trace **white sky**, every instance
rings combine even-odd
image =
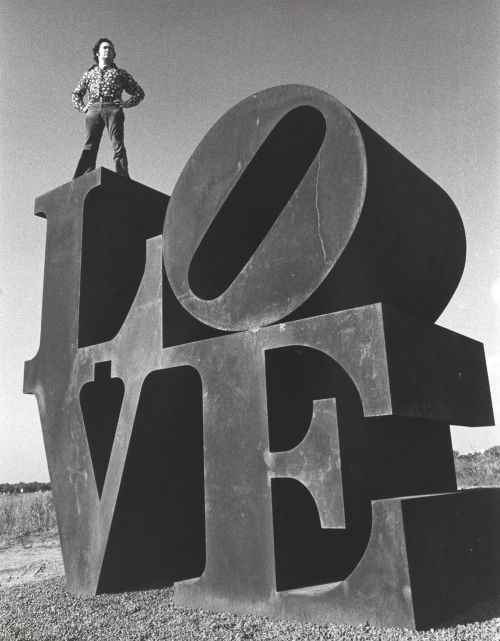
[[[500,416],[500,274],[498,209],[499,203],[499,117],[500,3],[478,0],[204,0],[118,0],[75,2],[68,0],[2,0],[0,14],[0,482],[47,480],[48,476],[35,397],[22,395],[23,365],[38,350],[43,273],[45,222],[32,216],[34,198],[70,180],[83,142],[83,119],[71,105],[70,94],[84,70],[91,65],[91,46],[101,35],[112,39],[118,50],[117,64],[130,71],[146,91],[146,99],[137,108],[126,111],[126,139],[132,177],[169,195],[188,157],[211,125],[233,104],[263,88],[291,82],[313,85],[334,95],[447,191],[462,214],[468,241],[467,263],[462,282],[439,323],[485,343],[496,416]],[[454,448],[464,452],[500,444],[499,431],[494,428],[453,428]],[[109,142],[104,138],[98,164],[113,168]]]

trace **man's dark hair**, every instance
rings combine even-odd
[[[108,38],[100,38],[96,43],[92,49],[93,53],[93,57],[95,62],[98,63],[98,55],[99,49],[102,43],[106,42],[110,43],[113,49],[114,55],[116,58],[116,52],[115,47],[112,41]]]

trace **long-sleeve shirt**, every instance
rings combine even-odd
[[[127,108],[137,105],[144,97],[144,92],[131,75],[126,70],[118,68],[115,64],[108,65],[102,69],[96,64],[84,73],[77,86],[72,94],[72,101],[76,109],[83,111],[85,105],[82,99],[88,90],[90,101],[95,101],[101,98],[105,98],[111,101],[121,99],[121,95],[123,90],[130,94],[130,98],[124,102],[123,107]]]

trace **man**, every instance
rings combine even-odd
[[[129,178],[127,157],[124,142],[124,116],[123,109],[135,106],[144,98],[144,92],[129,73],[113,64],[116,54],[113,43],[107,38],[100,38],[93,48],[95,64],[85,72],[72,94],[72,102],[79,111],[85,114],[86,137],[84,147],[73,178],[76,178],[95,169],[98,150],[104,127],[106,127],[113,147],[116,172]],[[124,89],[131,97],[124,102],[121,97]],[[89,92],[89,102],[85,105],[82,99],[87,91]]]

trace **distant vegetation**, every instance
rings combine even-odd
[[[50,491],[51,489],[50,483],[44,483],[34,481],[36,482],[23,483],[23,482],[12,484],[6,483],[0,484],[0,494],[11,494],[26,493],[41,492]]]

